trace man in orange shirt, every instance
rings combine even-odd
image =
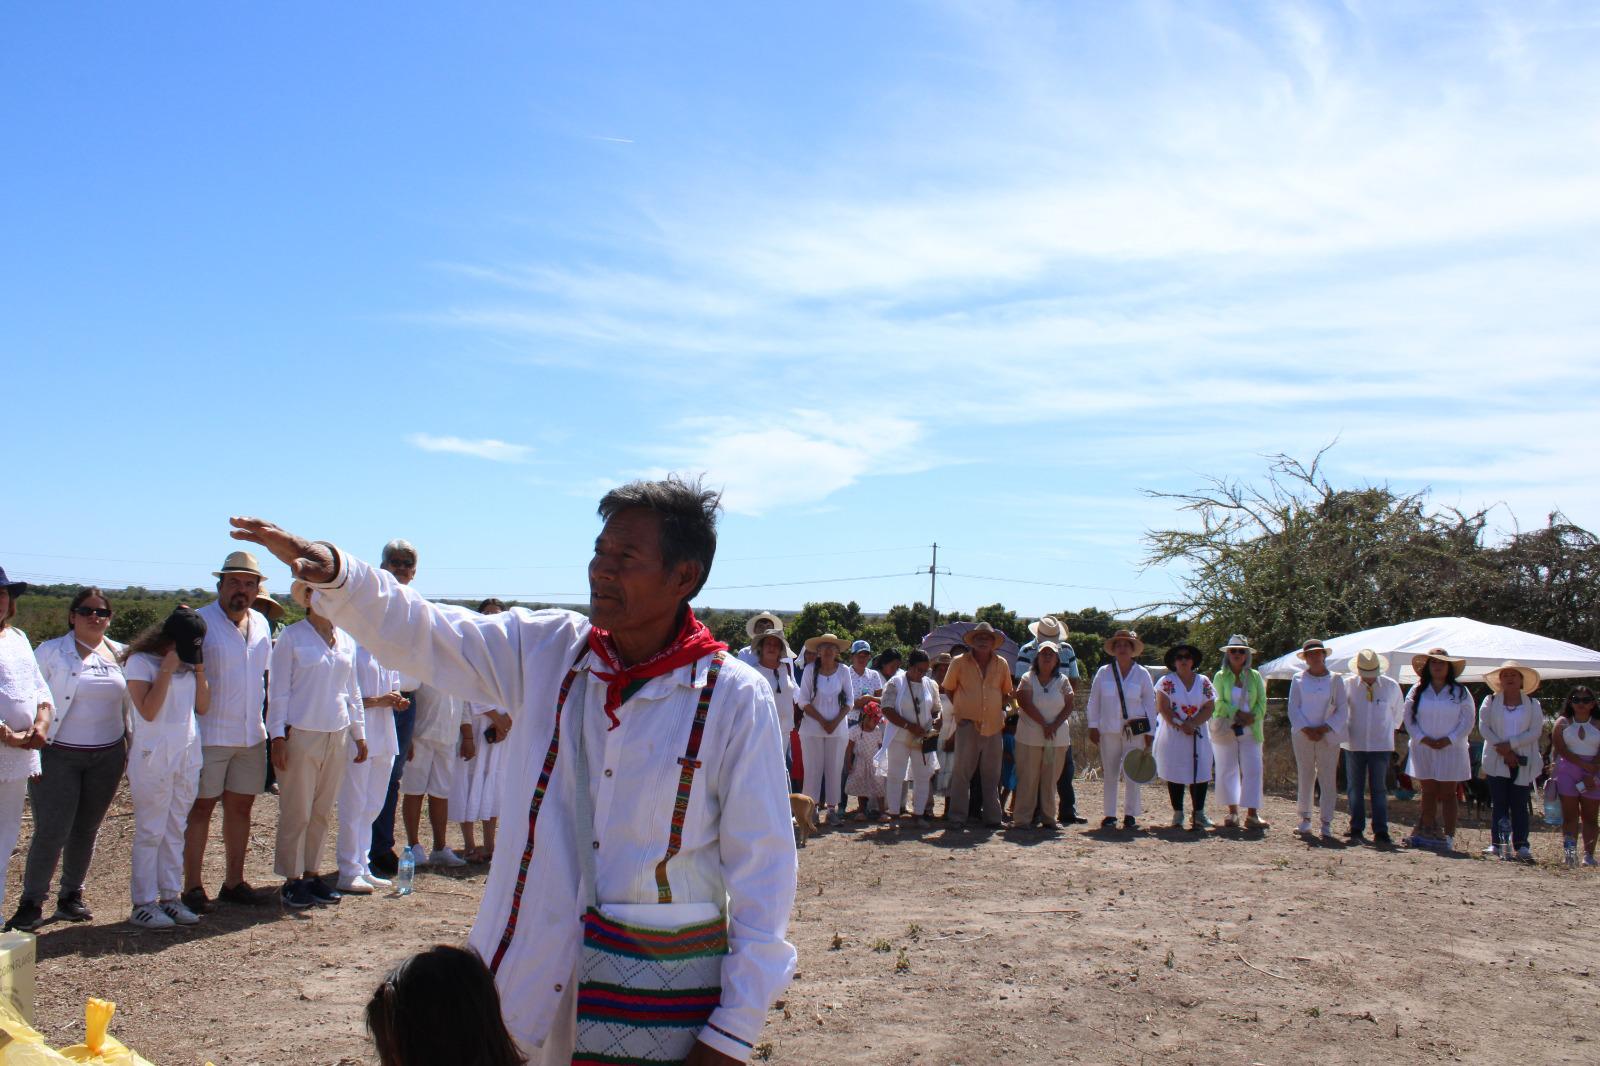
[[[1013,694],[1010,665],[995,650],[1000,636],[988,622],[979,622],[964,638],[972,652],[953,661],[942,685],[951,697],[956,721],[954,768],[949,791],[950,823],[960,826],[967,821],[970,801],[970,782],[975,772],[979,775],[982,789],[982,815],[985,825],[994,828],[1003,825],[1003,810],[998,796],[1003,757],[1003,733],[1007,706]]]

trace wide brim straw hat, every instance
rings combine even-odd
[[[1180,642],[1169,647],[1164,656],[1164,662],[1168,670],[1173,670],[1177,654],[1181,652],[1186,651],[1190,653],[1195,669],[1198,670],[1203,660],[1203,655],[1198,647],[1186,642]]]
[[[1229,637],[1228,642],[1218,650],[1225,653],[1232,650],[1242,650],[1253,655],[1256,651],[1244,635],[1236,633]]]
[[[1305,641],[1301,649],[1296,652],[1296,657],[1304,662],[1308,652],[1315,651],[1321,651],[1326,655],[1330,650],[1322,640],[1313,638]]]
[[[1435,659],[1445,662],[1453,667],[1456,673],[1465,668],[1467,660],[1463,658],[1452,657],[1444,648],[1434,648],[1423,654],[1413,656],[1411,663],[1412,668],[1419,678],[1426,678],[1426,663],[1431,659]]]
[[[771,624],[771,628],[781,631],[783,627],[782,622],[779,618],[770,612],[763,611],[748,619],[745,628],[747,636],[753,640],[756,635],[756,624],[765,620]]]
[[[940,652],[932,661],[931,666],[943,665],[948,666],[954,661],[952,655],[948,652]]]
[[[848,645],[844,639],[830,632],[818,635],[807,640],[803,646],[804,651],[816,653],[823,644],[832,644],[842,653]]]
[[[263,583],[252,605],[253,608],[274,623],[282,620],[286,612],[284,606],[271,596]]]
[[[264,579],[266,575],[262,571],[256,557],[248,551],[234,551],[227,556],[220,570],[213,572],[213,576],[220,578],[229,573],[241,573],[253,575]]]
[[[768,638],[777,639],[782,647],[780,658],[792,659],[794,654],[781,629],[772,629],[751,638],[751,646],[759,660],[761,646]]]
[[[1521,673],[1523,681],[1523,694],[1532,694],[1538,687],[1541,680],[1539,673],[1533,668],[1521,664],[1513,660],[1507,660],[1499,666],[1484,672],[1484,682],[1493,692],[1500,693],[1502,686],[1500,676],[1504,671],[1514,669]]]
[[[1351,662],[1351,667],[1359,674],[1380,674],[1386,672],[1389,667],[1389,660],[1372,649],[1362,649]]]
[[[1044,616],[1034,622],[1029,624],[1027,628],[1031,635],[1038,639],[1061,641],[1066,639],[1069,634],[1068,626],[1053,616]],[[1042,636],[1041,630],[1054,631],[1054,636]]]
[[[961,636],[962,641],[970,647],[973,643],[974,639],[983,636],[988,636],[998,645],[1002,639],[1002,635],[988,621],[980,621],[969,630]]]
[[[1123,761],[1123,772],[1132,780],[1139,784],[1147,784],[1155,778],[1157,771],[1156,761],[1151,753],[1141,745],[1128,752]]]
[[[1112,646],[1118,639],[1127,639],[1133,643],[1133,656],[1143,655],[1146,645],[1135,631],[1123,629],[1115,632],[1103,643],[1103,650],[1108,654],[1114,654]]]

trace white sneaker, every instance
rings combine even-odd
[[[1172,827],[1177,828],[1182,828],[1184,824],[1184,816],[1181,810],[1173,811],[1171,822]]]
[[[1297,826],[1297,833],[1304,835],[1310,833],[1312,825],[1310,819],[1302,819]]]
[[[428,864],[428,853],[420,843],[411,845],[407,849],[410,853],[415,865],[420,868]]]
[[[1500,846],[1496,844],[1492,844],[1482,850],[1482,854],[1486,856],[1498,857],[1500,853]]]
[[[452,868],[465,867],[468,863],[447,846],[433,851],[428,857],[428,865]]]
[[[1320,834],[1323,839],[1334,839],[1332,823],[1328,822],[1322,822],[1321,827]]]
[[[1445,835],[1443,838],[1443,846],[1442,850],[1446,852],[1454,852],[1454,839],[1453,835]]]
[[[200,916],[191,910],[179,900],[159,900],[158,907],[178,925],[189,926],[200,924]]]
[[[338,890],[343,894],[358,895],[370,895],[373,891],[373,886],[367,882],[362,874],[340,878],[337,885]]]
[[[147,903],[134,906],[129,919],[130,924],[149,930],[169,931],[176,928],[177,922],[156,903]]]
[[[392,881],[367,870],[362,873],[361,878],[364,881],[370,886],[376,889],[388,888],[392,886]]]

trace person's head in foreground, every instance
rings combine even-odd
[[[526,1062],[506,1029],[493,976],[475,951],[440,944],[404,960],[387,975],[368,1001],[364,1017],[382,1066],[522,1066]]]
[[[597,509],[604,522],[589,566],[590,618],[595,626],[612,634],[625,660],[652,653],[665,644],[684,621],[684,611],[709,577],[716,548],[716,524],[720,495],[697,481],[686,481],[674,475],[660,481],[636,481],[607,492]]]

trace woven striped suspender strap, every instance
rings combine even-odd
[[[699,699],[684,756],[678,760],[681,767],[679,783],[673,810],[667,851],[655,868],[659,904],[672,903],[672,896],[667,871],[670,860],[681,850],[683,831],[696,770],[702,765],[698,758],[708,711],[719,674],[726,657],[726,651],[719,651],[713,655]]]
[[[490,962],[490,971],[496,973],[513,939],[516,930],[520,908],[535,845],[537,820],[559,755],[561,735],[561,715],[573,684],[579,675],[579,666],[589,651],[585,644],[562,681],[556,703],[553,732],[533,794],[529,809],[527,838],[513,890],[511,906],[505,929]]]

